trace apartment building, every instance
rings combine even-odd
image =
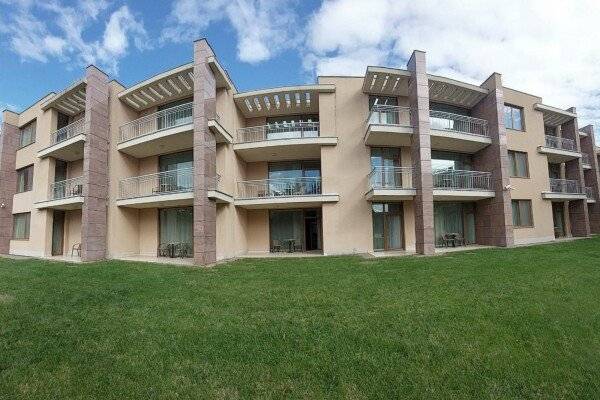
[[[144,80],[128,89],[92,65],[86,69],[81,79],[60,92],[48,94],[20,114],[4,110],[0,147],[0,253],[41,257],[71,257],[85,261],[105,259],[180,260],[202,265],[241,256],[298,253],[326,255],[383,252],[432,254],[444,247],[483,245],[504,247],[600,233],[599,159],[592,126],[579,128],[575,109],[564,110],[545,105],[539,97],[503,87],[501,75],[494,73],[479,86],[427,73],[425,52],[415,51],[405,69],[368,66],[364,76],[320,76],[316,84],[239,92],[205,39],[194,42],[193,61]]]

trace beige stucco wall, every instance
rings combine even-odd
[[[508,150],[527,152],[530,178],[510,178],[510,183],[512,187],[511,195],[512,199],[531,199],[534,224],[533,228],[514,228],[515,244],[521,244],[548,241],[554,239],[554,230],[551,201],[542,199],[541,192],[549,190],[548,160],[545,155],[538,153],[538,146],[544,145],[544,126],[542,113],[533,109],[535,103],[541,102],[541,98],[504,87],[504,102],[523,107],[524,114],[525,131],[518,131],[507,129]]]
[[[64,242],[63,254],[69,256],[73,255],[77,256],[76,252],[72,253],[73,245],[81,243],[81,234],[82,214],[82,210],[70,210],[65,212],[64,239],[63,244]]]

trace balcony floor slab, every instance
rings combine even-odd
[[[35,203],[34,205],[36,209],[45,209],[68,210],[72,210],[81,209],[85,199],[81,196],[75,196],[77,197],[72,197],[61,199],[44,201]]]
[[[582,157],[581,153],[574,151],[565,150],[559,149],[543,146],[539,146],[538,151],[539,153],[547,155],[548,162],[553,163],[561,163],[573,160]]]
[[[560,202],[564,201],[577,200],[587,200],[587,195],[579,193],[571,193],[551,192],[542,192],[542,198],[548,200]]]
[[[212,200],[216,201],[217,204],[230,204],[234,202],[234,198],[230,195],[219,190],[208,190],[207,193],[207,197]]]
[[[319,207],[325,203],[334,203],[339,201],[339,195],[335,194],[324,194],[322,195],[298,196],[283,196],[245,199],[235,199],[234,203],[236,206],[248,209],[283,209],[306,208],[312,208]]]
[[[193,205],[194,194],[193,192],[185,192],[181,193],[176,193],[160,194],[141,197],[122,199],[118,199],[115,204],[120,207],[136,208],[140,209],[147,208],[180,207]]]
[[[432,129],[431,132],[431,148],[434,150],[438,150],[451,151],[472,154],[477,152],[490,145],[492,142],[491,138],[480,135],[476,135],[455,131]]]
[[[39,151],[37,155],[40,158],[51,157],[69,162],[79,160],[83,158],[84,143],[86,139],[86,134],[80,134],[75,136]]]
[[[131,139],[117,144],[117,150],[134,157],[141,158],[180,151],[193,148],[193,124],[190,123],[176,127],[162,130],[156,132]]]
[[[369,124],[366,131],[365,138],[364,136],[365,145],[370,146],[393,146],[398,147],[411,145],[411,138],[414,132],[412,127],[398,125],[382,124]]]
[[[365,196],[368,201],[393,201],[412,200],[416,194],[416,189],[380,189],[373,189],[367,192]]]
[[[299,159],[317,159],[321,157],[321,146],[336,146],[338,142],[338,137],[315,137],[313,138],[283,139],[268,140],[255,142],[241,143],[234,144],[233,149],[245,162],[274,161],[281,161]]]
[[[443,189],[439,189],[433,188],[433,197],[435,201],[474,201],[486,199],[495,197],[495,192],[488,190],[463,190]]]

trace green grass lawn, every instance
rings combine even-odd
[[[557,244],[506,250],[498,249],[456,253],[440,256],[368,260],[358,257],[252,260],[237,261],[211,269],[164,266],[116,261],[77,265],[30,260],[0,259],[0,399],[77,398],[123,399],[242,398],[498,398],[592,399],[600,397],[600,238]]]

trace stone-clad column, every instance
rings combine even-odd
[[[435,253],[434,232],[433,193],[433,186],[431,153],[429,102],[429,89],[426,68],[426,53],[421,51],[414,51],[408,63],[407,68],[411,73],[411,77],[408,88],[411,113],[411,123],[414,131],[411,149],[412,160],[414,167],[414,182],[416,190],[416,195],[414,199],[415,225],[416,252],[420,254],[431,254]]]
[[[588,212],[587,200],[568,201],[570,226],[572,235],[576,237],[584,237],[590,235],[590,228]],[[585,187],[584,175],[582,166],[581,159],[575,159],[565,163],[565,175],[566,179],[575,180],[580,184],[582,188]],[[561,126],[562,137],[574,140],[577,149],[581,149],[580,142],[577,117]],[[571,108],[567,110],[572,113],[576,113],[576,108]]]
[[[16,172],[15,168],[16,158],[16,153],[19,141],[19,130],[16,124],[17,115],[9,111],[3,111],[3,118],[2,129],[0,133],[0,254],[9,254],[10,241],[12,237],[13,221],[12,208],[13,210],[13,198],[16,192]],[[12,121],[15,125],[8,122]]]
[[[84,146],[83,173],[84,183],[84,203],[82,209],[82,224],[81,231],[82,261],[92,261],[105,259],[106,255],[107,231],[108,183],[109,118],[108,113],[109,88],[109,77],[94,66],[89,66],[86,70],[86,93],[85,124],[86,140]]]
[[[510,246],[514,244],[514,239],[512,219],[511,192],[505,188],[510,184],[508,165],[507,136],[504,124],[504,105],[502,79],[500,74],[494,73],[480,86],[489,90],[489,94],[476,105],[472,111],[473,116],[484,119],[488,122],[488,131],[493,143],[477,153],[474,158],[475,170],[491,172],[492,188],[495,193],[495,198],[481,200],[476,203],[476,239],[479,244],[495,246]]]
[[[588,203],[587,206],[591,233],[597,234],[600,233],[600,164],[595,153],[595,135],[594,128],[591,124],[581,128],[581,131],[587,133],[587,137],[581,137],[580,139],[581,151],[589,156],[590,162],[592,168],[584,171],[584,177],[586,186],[591,187],[596,203]]]
[[[194,42],[194,137],[193,142],[194,162],[194,260],[196,264],[204,265],[216,263],[216,203],[208,199],[207,194],[208,186],[216,173],[216,143],[214,135],[208,130],[208,120],[216,115],[216,83],[215,78],[207,62],[207,58],[215,55],[205,38]]]

